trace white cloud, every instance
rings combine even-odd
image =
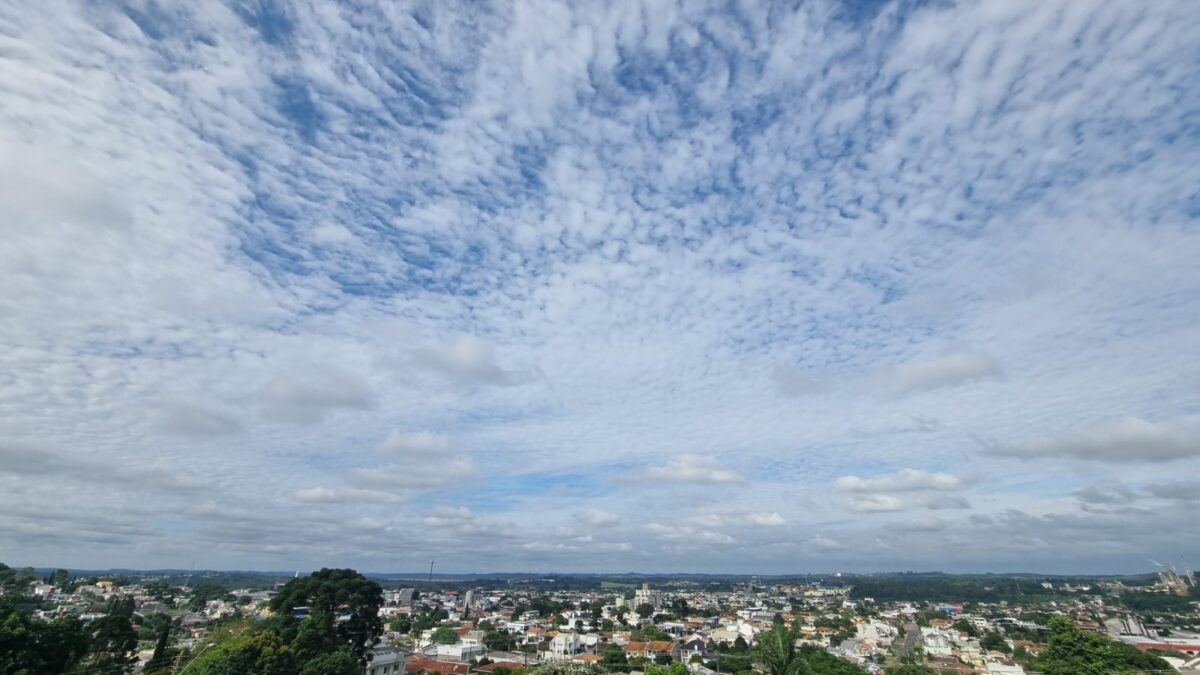
[[[714,459],[693,454],[686,454],[671,459],[665,464],[651,467],[629,474],[627,479],[638,482],[671,483],[724,484],[732,484],[745,482],[744,478],[736,472],[725,467]]]
[[[1152,423],[1136,417],[1126,417],[1117,422],[1060,436],[1054,436],[1019,444],[994,446],[991,451],[999,456],[1036,459],[1062,459],[1067,458],[1101,462],[1129,463],[1134,462],[1166,462],[1200,455],[1200,436],[1163,425]]]
[[[1200,468],[1193,440],[1200,371],[1185,358],[1200,342],[1200,236],[1195,227],[1194,88],[1200,61],[1189,57],[1200,17],[1192,3],[886,3],[847,20],[839,2],[818,0],[771,11],[621,3],[401,7],[385,2],[291,4],[282,22],[268,2],[237,12],[224,4],[66,4],[21,0],[0,4],[6,39],[0,71],[0,411],[0,536],[33,561],[82,567],[206,565],[225,568],[340,565],[417,570],[434,558],[457,569],[796,571],[797,553],[812,567],[990,568],[1035,553],[1048,569],[1113,571],[1123,549],[1153,551],[1200,539],[1186,520],[1164,524],[1141,505],[1187,492],[1171,482]],[[442,498],[470,504],[480,525],[431,529],[422,521]],[[971,439],[1001,439],[1011,453],[1072,459],[1055,472],[983,451]],[[1126,508],[1107,508],[1086,485],[1108,485],[1120,457],[1120,482],[1137,492]],[[894,531],[894,508],[945,518],[940,531]],[[1091,422],[1153,411],[1155,421],[1089,430]],[[918,480],[865,467],[938,467]],[[64,484],[90,512],[75,514],[55,501]],[[620,515],[620,527],[586,526],[589,511]],[[840,493],[836,479],[853,475],[867,488]]]
[[[851,510],[861,512],[891,512],[904,510],[906,508],[904,503],[899,499],[893,496],[887,495],[868,495],[853,498],[850,502],[849,506]]]
[[[409,456],[434,455],[450,452],[451,448],[449,440],[444,436],[427,431],[407,432],[393,430],[377,448],[378,453],[388,456],[404,457]]]
[[[974,353],[960,353],[945,356],[932,360],[902,364],[885,373],[884,376],[889,387],[898,393],[918,392],[950,387],[957,387],[971,382],[998,377],[1001,373],[999,366],[993,359],[986,355]]]
[[[620,517],[613,513],[598,509],[589,509],[575,513],[575,518],[585,525],[592,527],[609,527],[617,525],[621,522]]]
[[[840,477],[836,482],[836,487],[842,491],[853,492],[890,492],[932,490],[957,490],[963,487],[962,481],[957,477],[950,474],[938,472],[934,473],[909,468],[905,468],[894,474],[865,478],[852,475]]]

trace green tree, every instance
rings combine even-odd
[[[619,666],[627,664],[628,660],[624,651],[618,645],[610,643],[602,652],[602,663],[607,666]]]
[[[403,615],[398,615],[389,623],[388,628],[392,631],[403,634],[407,634],[412,630],[413,624],[411,617]]]
[[[998,651],[1006,653],[1011,652],[1011,648],[1003,634],[993,631],[984,635],[980,640],[980,644],[983,649],[991,651]]]
[[[299,669],[299,661],[288,645],[284,644],[277,630],[267,628],[248,635],[234,635],[203,649],[192,662],[185,667],[180,675],[294,675]]]
[[[905,663],[885,668],[885,675],[938,675],[936,671],[926,666],[917,664]]]
[[[50,577],[49,582],[57,588],[64,588],[69,584],[70,575],[68,570],[60,568],[55,570],[53,574]]]
[[[88,657],[84,662],[84,667],[91,670],[106,669],[111,673],[130,672],[136,663],[137,634],[133,627],[129,617],[122,614],[110,614],[94,620],[86,625],[89,647]]]
[[[346,648],[342,648],[330,653],[325,654],[307,662],[300,671],[300,675],[362,675],[362,667]]]
[[[436,644],[455,644],[460,640],[456,629],[451,627],[438,627],[433,632],[431,638]]]
[[[780,622],[760,635],[758,643],[760,656],[763,665],[770,675],[804,675],[808,673],[805,663],[798,656],[795,643],[799,634],[795,628],[789,629]],[[743,640],[739,635],[738,640]]]
[[[677,661],[668,665],[661,664],[648,666],[645,671],[645,675],[688,675],[689,672],[686,666],[681,662]]]
[[[167,621],[162,623],[156,643],[155,649],[150,660],[147,663],[143,671],[145,673],[156,673],[167,669],[171,664],[172,655],[170,649],[171,622]]]
[[[316,615],[324,624],[322,628],[323,634],[331,634],[348,647],[349,652],[360,665],[365,666],[369,651],[378,640],[383,631],[383,623],[378,612],[383,603],[382,590],[379,584],[350,569],[333,569],[323,568],[309,576],[290,580],[271,601],[270,608],[284,618],[285,622],[291,621],[292,611],[297,607],[308,607],[310,615]],[[346,620],[337,620],[340,614]]]
[[[808,645],[797,649],[798,625],[790,629],[780,623],[759,635],[757,647],[759,659],[770,675],[861,675],[866,672],[849,662],[838,658],[821,649]]]
[[[978,631],[972,624],[965,619],[957,619],[952,625],[955,629],[965,633],[971,637],[978,637]]]
[[[646,619],[653,615],[655,610],[652,605],[644,603],[636,607],[635,611],[641,619]]]
[[[484,636],[482,641],[485,647],[490,651],[510,651],[514,649],[516,645],[516,641],[514,637],[506,631],[488,631]]]
[[[88,651],[88,639],[81,623],[73,618],[44,622],[22,615],[8,598],[0,597],[0,673],[16,675],[41,675],[45,673],[64,673],[81,661]]]
[[[1038,658],[1034,669],[1048,675],[1091,675],[1134,674],[1142,670],[1167,670],[1170,666],[1160,658],[1141,652],[1131,645],[1120,643],[1098,634],[1082,630],[1066,617],[1054,617],[1047,623],[1050,631],[1047,645]]]

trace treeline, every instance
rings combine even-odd
[[[889,575],[883,576],[861,577],[854,579],[850,594],[852,599],[871,598],[878,602],[909,601],[994,603],[1002,601],[1014,602],[1026,599],[1053,595],[1053,591],[1045,588],[1037,580],[1004,577]]]
[[[134,601],[128,597],[110,598],[104,615],[86,623],[72,616],[45,622],[20,611],[12,596],[0,597],[0,672],[9,675],[57,675],[62,673],[81,672],[130,673],[135,666],[138,637]],[[171,625],[169,620],[158,628],[158,643],[150,663],[142,672],[151,673],[165,670],[174,654],[168,647]]]

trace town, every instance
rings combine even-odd
[[[778,672],[780,654],[801,666],[795,673],[838,673],[1019,675],[1025,673],[1120,672],[1200,672],[1200,591],[1189,568],[1165,567],[1159,574],[1133,577],[1067,577],[919,574],[791,576],[787,577],[532,575],[461,576],[373,575],[369,579],[350,570],[328,570],[287,578],[255,573],[126,573],[83,576],[64,570],[0,568],[0,673],[72,672],[71,667],[134,673],[225,673],[222,664],[257,643],[267,626],[282,623],[275,649],[300,653],[304,627],[328,611],[332,637],[323,649],[344,655],[345,666],[326,660],[324,666],[299,672],[438,675],[519,675],[532,672],[611,672],[665,675]],[[33,653],[50,649],[51,627],[77,627],[87,646],[74,655]],[[1089,671],[1069,660],[1082,652],[1111,660]],[[261,672],[249,664],[236,672]],[[353,625],[371,637],[361,641]],[[288,626],[297,635],[287,646]]]

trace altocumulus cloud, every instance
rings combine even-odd
[[[34,565],[295,567],[330,565],[409,571],[437,558],[442,569],[780,571],[810,569],[979,569],[1031,559],[1045,571],[1132,570],[1200,539],[1193,524],[1155,521],[1152,509],[1189,498],[1177,476],[1196,472],[1200,372],[1187,358],[1200,342],[1200,205],[1195,120],[1200,111],[1200,6],[1188,0],[1135,3],[1017,0],[999,3],[521,3],[399,5],[393,2],[122,4],[20,0],[0,4],[0,317],[0,537]],[[84,515],[59,506],[61,488],[91,506]]]

